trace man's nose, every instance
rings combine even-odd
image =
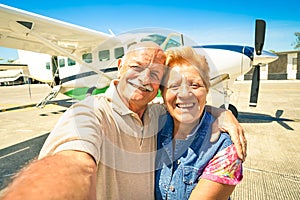
[[[151,73],[150,69],[146,68],[147,69],[144,69],[141,73],[139,77],[140,82],[144,85],[150,84],[151,80]]]

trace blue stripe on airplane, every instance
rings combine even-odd
[[[201,46],[193,46],[193,48],[206,48],[215,49],[219,49],[237,52],[248,56],[252,61],[253,59],[254,48],[249,46],[231,45],[203,45]],[[61,79],[62,84],[63,83],[74,80],[80,78],[91,76],[96,74],[96,72],[92,71],[88,72],[87,72],[71,76]],[[118,69],[117,67],[114,67],[110,68],[100,69],[100,71],[105,72],[103,73],[117,71]]]
[[[193,48],[203,48],[220,49],[225,50],[232,51],[236,52],[241,53],[247,56],[252,60],[253,60],[253,58],[254,48],[249,46],[232,45],[204,45],[200,46],[193,46]]]
[[[81,78],[87,77],[89,76],[96,75],[97,73],[93,71],[88,71],[90,72],[86,72],[79,74],[78,74],[71,76],[61,79],[61,83],[66,83],[66,82]],[[105,73],[109,72],[113,72],[118,70],[118,67],[114,67],[110,68],[100,69],[100,71]]]

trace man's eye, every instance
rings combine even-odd
[[[158,73],[154,72],[152,72],[151,75],[155,80],[159,80],[160,78],[159,79]]]
[[[130,68],[136,71],[141,71],[143,69],[139,66],[135,65],[128,66],[130,67]]]

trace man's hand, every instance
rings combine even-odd
[[[85,199],[96,199],[96,164],[91,156],[87,153],[76,151],[63,151],[54,155],[32,162],[29,166],[22,170],[9,187],[4,192],[3,200],[7,200],[11,199],[18,200],[28,200],[41,199],[45,200],[50,199],[78,200]]]
[[[206,108],[216,119],[214,123],[212,125],[212,133],[211,142],[215,142],[219,137],[220,133],[220,131],[225,132],[226,132],[230,135],[232,140],[236,147],[239,158],[244,161],[246,157],[247,143],[247,141],[244,134],[244,130],[230,110],[226,110],[221,108],[217,108],[210,106],[206,106]]]

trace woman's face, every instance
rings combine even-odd
[[[187,123],[189,124],[198,123],[201,116],[203,112],[206,102],[207,90],[201,77],[197,69],[193,66],[187,64],[177,65],[175,64],[173,68],[170,69],[168,76],[165,83],[165,88],[163,91],[163,98],[169,112],[175,121],[182,123]]]

